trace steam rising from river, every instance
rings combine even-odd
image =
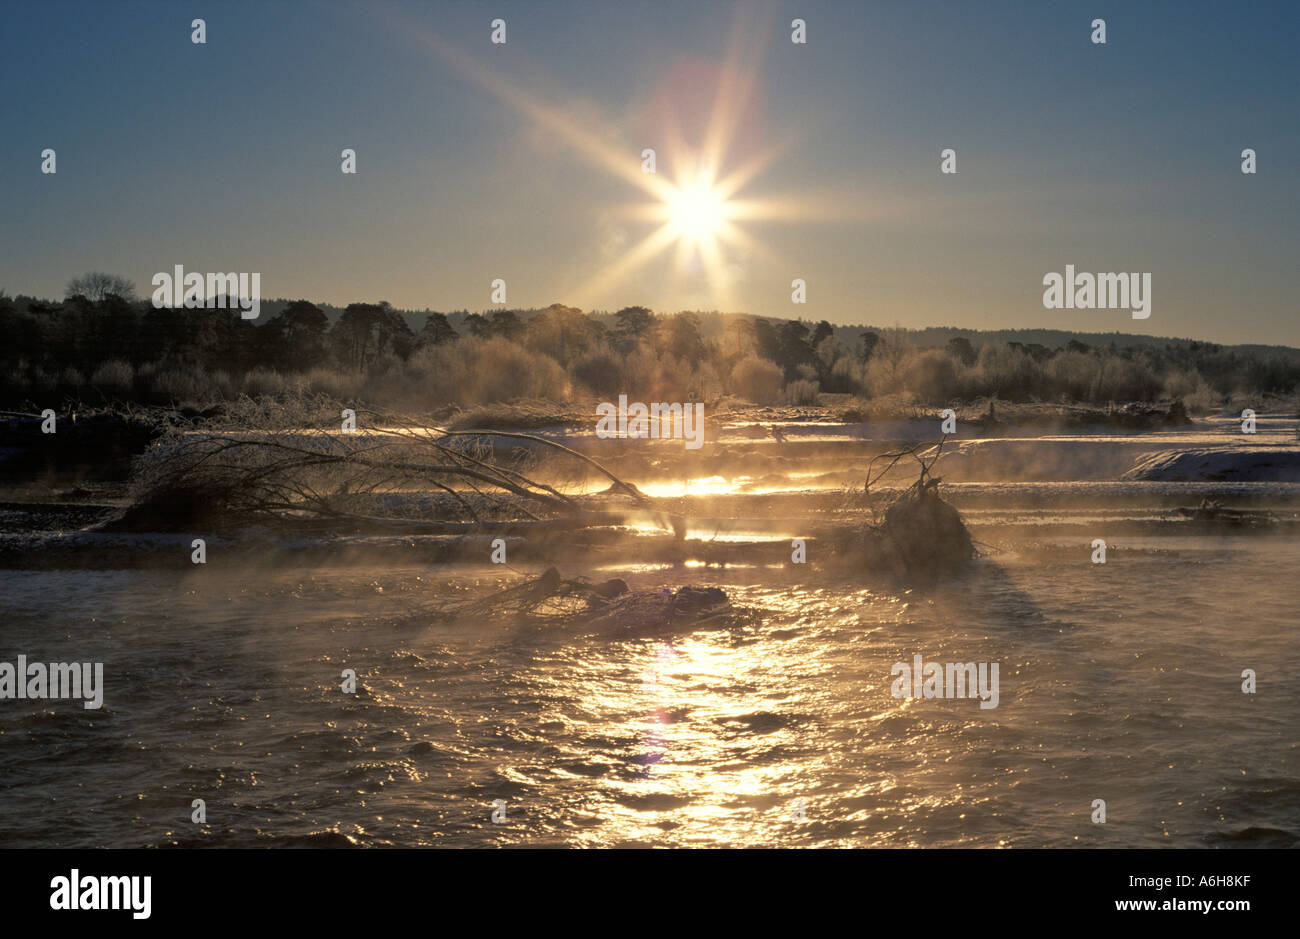
[[[866,514],[859,490],[868,449],[845,440],[839,454],[797,458],[779,446],[682,480],[647,461],[635,484],[664,495],[654,510],[693,519],[674,556],[650,557],[644,540],[666,529],[651,511],[628,508],[628,530],[580,550],[556,535],[541,560],[512,540],[507,562],[441,565],[430,560],[435,540],[416,535],[294,540],[299,553],[258,554],[251,543],[213,541],[206,566],[7,571],[6,636],[33,660],[105,662],[104,707],[93,712],[55,702],[8,702],[0,712],[0,771],[7,783],[0,824],[10,846],[263,845],[509,845],[1018,846],[1295,845],[1300,837],[1300,773],[1292,731],[1300,697],[1300,655],[1293,641],[1300,539],[1287,530],[1243,534],[1175,522],[1169,511],[1213,491],[1249,504],[1294,510],[1296,484],[1122,483],[1103,479],[1039,482],[945,479],[942,491],[963,510],[985,556],[921,590],[874,580],[869,571],[825,564],[813,537],[806,564],[791,563],[790,539]],[[718,625],[633,636],[513,617],[434,617],[428,611],[498,594],[549,565],[570,577],[623,577],[634,592],[718,585],[744,614]],[[890,666],[918,655],[931,662],[1000,662],[1000,703],[994,710],[965,699],[893,698]],[[1106,565],[1090,563],[1089,542],[1102,534],[1112,543]],[[1107,825],[1090,823],[1091,803],[1101,797],[1109,805]],[[1258,670],[1259,694],[1241,693],[1242,669]],[[208,825],[188,822],[194,798],[207,801]],[[356,670],[358,694],[340,690],[343,669]],[[505,822],[490,820],[496,799],[505,800]],[[857,479],[853,488],[830,484],[837,474]],[[784,474],[784,485],[752,482]]]

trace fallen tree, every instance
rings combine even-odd
[[[140,532],[225,532],[263,526],[291,535],[425,535],[515,537],[525,539],[534,558],[562,548],[601,543],[600,534],[662,529],[661,538],[682,546],[689,531],[704,532],[727,521],[684,517],[668,511],[591,457],[543,436],[508,430],[447,429],[415,416],[359,410],[362,431],[347,433],[338,425],[339,403],[328,398],[299,398],[283,401],[238,401],[201,424],[175,424],[137,461],[130,506],[100,530]],[[972,540],[958,512],[940,497],[932,468],[944,450],[942,439],[937,446],[922,444],[878,456],[871,462],[859,504],[843,517],[826,542],[859,570],[908,578],[935,576],[974,557]],[[885,476],[916,464],[917,480],[901,491],[878,489]],[[586,496],[564,491],[573,471],[587,481]],[[639,533],[637,542],[644,551],[663,550],[656,538]],[[810,539],[826,525],[801,520]],[[592,492],[591,479],[609,483],[602,491]],[[752,556],[755,548],[735,548]]]
[[[526,473],[540,451],[553,454],[609,479],[608,496],[625,496],[633,505],[648,506],[651,500],[590,457],[538,435],[494,430],[450,430],[409,415],[364,410],[357,413],[365,430],[345,432],[335,417],[342,409],[327,398],[298,397],[287,401],[240,400],[203,425],[175,425],[136,462],[129,509],[103,526],[107,530],[181,531],[200,526],[236,527],[249,524],[297,526],[314,521],[431,527],[426,530],[487,530],[529,523],[544,527],[552,521],[581,517],[588,511],[569,494]],[[414,492],[433,493],[433,500],[388,499],[386,515],[375,515],[373,509],[384,497]],[[497,441],[527,441],[531,450],[498,448]]]

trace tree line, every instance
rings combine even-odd
[[[310,300],[294,300],[260,322],[241,319],[237,309],[157,307],[136,298],[129,280],[94,272],[70,281],[62,302],[0,293],[0,390],[7,408],[52,395],[83,400],[101,398],[163,404],[280,391],[304,376],[354,393],[402,394],[402,381],[437,385],[436,376],[474,360],[476,395],[490,399],[537,387],[554,395],[638,393],[629,381],[648,382],[680,399],[731,394],[763,403],[814,404],[823,393],[871,396],[903,394],[930,405],[979,396],[1026,400],[1095,402],[1179,398],[1207,407],[1236,393],[1290,394],[1300,385],[1300,353],[1246,351],[1188,340],[1138,348],[1091,346],[1073,339],[1054,349],[1037,343],[983,342],[958,335],[940,347],[921,348],[907,330],[865,328],[849,334],[831,324],[727,314],[706,332],[697,313],[657,314],[642,305],[599,316],[557,303],[541,311],[427,312],[418,331],[388,302],[351,303],[333,318]],[[513,375],[485,383],[482,369],[523,370],[532,383]],[[429,396],[457,395],[455,386]]]

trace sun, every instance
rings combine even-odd
[[[512,82],[458,46],[418,27],[414,31],[442,60],[554,138],[566,144],[587,163],[642,190],[649,200],[612,206],[607,217],[651,226],[642,238],[624,247],[571,291],[571,297],[593,307],[608,298],[615,287],[665,253],[677,255],[671,274],[688,278],[694,290],[702,283],[719,310],[736,302],[735,290],[749,265],[764,264],[779,267],[786,263],[748,229],[760,223],[845,219],[854,215],[845,210],[846,194],[810,192],[763,198],[744,195],[748,186],[795,141],[794,135],[761,146],[750,140],[743,156],[737,143],[738,132],[759,91],[758,66],[769,35],[739,9],[725,57],[716,68],[716,91],[704,125],[687,136],[675,122],[671,108],[663,131],[647,143],[657,144],[673,170],[672,179],[646,164],[646,149],[604,136],[591,121]]]
[[[676,189],[666,198],[667,219],[677,237],[694,242],[710,241],[718,235],[728,217],[728,205],[719,193],[703,179]]]

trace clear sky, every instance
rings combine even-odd
[[[488,309],[492,279],[506,279],[509,306],[711,308],[848,323],[1115,330],[1239,342],[1300,344],[1297,303],[1300,3],[959,2],[678,2],[306,3],[287,0],[87,3],[10,0],[1,8],[0,289],[58,297],[70,276],[95,268],[130,276],[146,297],[155,271],[260,271],[263,297],[302,297],[330,303],[385,300],[408,309]],[[663,224],[635,205],[664,206],[664,190],[703,153],[717,154],[717,181],[750,170],[727,204],[734,238],[665,237],[659,252],[637,250]],[[1126,310],[1044,310],[1042,277],[1069,264],[1088,272],[1151,272],[1152,316],[1134,321]],[[658,175],[648,181],[641,169],[643,148],[656,148]],[[957,151],[957,175],[938,172],[943,148]],[[339,172],[343,147],[357,151],[357,175]],[[790,303],[792,279],[807,281],[807,304]],[[57,150],[57,174],[40,173],[43,149]],[[794,17],[807,21],[807,44],[789,41]],[[1258,174],[1242,174],[1240,152],[1257,151]],[[192,18],[206,19],[206,45],[191,43]],[[507,20],[506,44],[489,41],[494,17]],[[1095,17],[1106,19],[1106,45],[1089,41]]]

